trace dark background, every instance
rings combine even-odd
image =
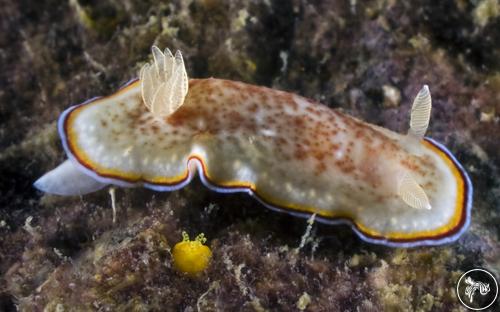
[[[445,311],[460,307],[453,288],[461,273],[475,267],[485,267],[498,276],[500,271],[500,171],[500,5],[497,0],[343,1],[202,1],[82,0],[54,1],[0,0],[0,309],[53,310],[62,308],[78,310],[239,310],[296,310],[304,305],[308,311],[346,310],[353,311],[404,310]],[[79,198],[64,198],[40,194],[31,185],[33,181],[65,159],[56,131],[57,116],[68,106],[98,95],[108,95],[136,75],[141,65],[149,60],[151,44],[182,51],[190,78],[214,77],[232,79],[285,90],[309,97],[362,119],[399,132],[406,132],[412,98],[423,84],[429,84],[433,97],[433,111],[428,135],[448,146],[470,173],[475,190],[471,227],[456,243],[447,246],[406,249],[387,248],[364,243],[347,227],[315,224],[311,242],[299,251],[295,250],[306,227],[305,220],[267,210],[246,195],[219,195],[207,190],[197,181],[183,190],[171,193],[159,193],[138,189],[117,189],[119,212],[117,224],[112,224],[109,198],[106,190]],[[171,268],[169,248],[179,240],[184,229],[193,236],[204,231],[214,254],[210,268],[197,280],[180,276]]]

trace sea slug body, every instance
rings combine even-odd
[[[174,267],[180,272],[192,277],[198,276],[206,270],[209,265],[212,253],[209,247],[205,245],[206,239],[203,233],[198,235],[194,240],[189,240],[189,236],[186,232],[182,232],[183,240],[175,245],[172,250],[172,256]]]
[[[109,184],[127,187],[141,186],[159,191],[172,191],[185,186],[198,172],[202,182],[211,189],[221,192],[248,192],[269,208],[307,217],[316,213],[316,220],[331,223],[348,223],[362,239],[369,242],[393,246],[437,245],[454,241],[465,231],[469,223],[472,200],[472,187],[469,177],[458,161],[444,146],[424,136],[430,119],[431,101],[429,88],[424,86],[413,103],[409,133],[404,135],[361,121],[298,95],[234,81],[215,79],[188,79],[180,53],[162,52],[153,46],[154,62],[142,69],[139,80],[132,81],[114,94],[68,108],[60,117],[58,125],[63,145],[69,160],[39,179],[34,185],[45,192],[66,195],[82,194],[98,190]]]

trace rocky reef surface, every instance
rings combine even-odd
[[[500,3],[496,0],[341,1],[213,0],[166,1],[118,0],[1,0],[0,15],[0,311],[34,311],[260,311],[271,310],[294,311],[463,311],[454,291],[457,278],[468,269],[482,266],[500,277]],[[182,50],[190,77],[226,78],[291,91],[343,110],[362,119],[400,132],[406,131],[411,100],[424,82],[431,86],[434,105],[429,135],[449,147],[470,173],[475,190],[471,227],[457,242],[448,246],[401,249],[370,245],[360,240],[348,227],[313,224],[309,237],[300,245],[308,221],[268,210],[247,196],[214,194],[196,181],[184,189],[168,194],[139,189],[117,189],[118,218],[114,224],[108,192],[104,191],[80,197],[60,197],[41,194],[32,187],[32,181],[65,159],[54,123],[61,112],[70,105],[98,95],[108,95],[137,74],[139,68],[148,58],[151,44]],[[193,279],[181,275],[172,268],[170,249],[180,240],[183,229],[192,235],[204,232],[214,255],[210,266],[202,276]]]

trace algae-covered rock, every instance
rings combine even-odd
[[[497,1],[428,0],[410,1],[245,1],[216,0],[166,1],[114,0],[28,1],[5,0],[0,11],[0,238],[0,310],[51,311],[240,311],[333,311],[449,311],[462,309],[455,293],[456,282],[463,272],[481,266],[500,277],[500,133],[500,20]],[[360,240],[349,227],[314,224],[309,234],[306,220],[269,210],[245,194],[215,194],[197,181],[177,192],[159,193],[141,189],[116,189],[117,214],[115,223],[108,191],[68,198],[41,194],[32,187],[33,181],[65,158],[54,123],[65,108],[95,96],[109,94],[134,77],[149,57],[151,44],[182,51],[189,76],[226,78],[286,90],[321,101],[331,107],[339,107],[358,118],[401,132],[407,131],[410,102],[423,84],[430,85],[434,106],[428,135],[447,145],[469,172],[475,189],[471,228],[456,242],[446,246],[399,249],[371,245]],[[182,230],[193,237],[203,232],[213,253],[209,266],[196,279],[179,274],[172,266],[171,248],[182,239]]]

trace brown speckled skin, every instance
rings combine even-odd
[[[455,198],[461,196],[455,188],[456,181],[451,170],[436,152],[420,142],[410,140],[405,136],[363,122],[313,101],[294,94],[233,81],[210,78],[190,81],[190,88],[183,105],[169,117],[154,116],[143,104],[140,91],[140,81],[135,82],[115,94],[78,107],[63,117],[65,136],[71,153],[83,165],[99,176],[140,185],[173,186],[184,182],[188,177],[188,163],[190,159],[200,160],[204,178],[217,188],[248,188],[269,205],[292,211],[315,213],[327,219],[346,218],[353,221],[365,235],[386,237],[392,239],[415,239],[444,234],[457,224],[448,225],[457,213]],[[398,182],[407,171],[425,188],[433,207],[431,211],[414,210],[398,197]]]

